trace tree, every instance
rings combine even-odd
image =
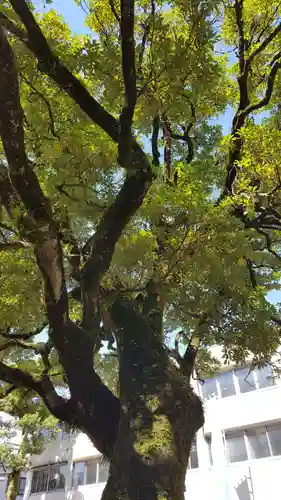
[[[251,353],[254,367],[270,359],[279,347],[279,310],[266,300],[267,291],[279,287],[280,193],[278,153],[271,149],[279,137],[274,99],[278,102],[280,58],[280,8],[278,2],[240,0],[221,2],[138,0],[76,2],[87,10],[87,23],[95,36],[74,36],[61,17],[51,10],[40,16],[29,0],[2,1],[0,13],[0,133],[3,147],[0,186],[1,206],[2,335],[0,377],[10,388],[25,389],[38,395],[53,416],[84,431],[110,463],[110,474],[102,499],[125,497],[131,499],[183,499],[185,474],[192,440],[204,421],[202,404],[191,388],[190,378],[202,366],[205,374],[213,363],[205,348],[215,343],[223,346],[225,358],[240,363]],[[104,383],[96,368],[96,360],[104,341],[118,358],[118,386],[114,393]],[[209,122],[223,112],[228,105],[235,109],[230,137],[222,138],[221,128]],[[215,54],[219,40],[236,48],[238,62],[230,69],[226,57]],[[256,125],[254,116],[265,108],[272,113],[268,125]],[[68,396],[57,391],[59,383],[70,389]],[[181,343],[186,345],[183,355],[179,348]]]

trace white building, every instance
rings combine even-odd
[[[238,369],[222,373],[215,378],[207,380],[203,386],[198,382],[197,390],[204,400],[205,412],[205,426],[197,433],[196,444],[191,452],[189,467],[186,477],[186,500],[276,500],[281,498],[279,473],[281,476],[281,381],[272,379],[270,366],[262,370],[253,372],[248,375],[248,369]],[[51,442],[42,454],[33,458],[31,470],[27,472],[27,478],[24,499],[39,500],[99,500],[104,487],[107,475],[107,465],[100,460],[99,454],[85,435],[80,434],[72,438],[64,433],[59,433],[57,439]]]

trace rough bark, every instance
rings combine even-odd
[[[159,499],[184,499],[185,483],[185,475],[192,441],[196,432],[203,424],[203,413],[201,401],[194,393],[190,385],[190,380],[171,361],[161,342],[161,337],[135,309],[133,304],[119,300],[112,307],[112,316],[117,329],[120,370],[119,374],[121,407],[119,429],[111,460],[112,470],[109,482],[102,499],[112,498],[113,491],[117,488],[118,494],[124,490],[130,500],[137,499],[154,500]]]
[[[20,471],[16,469],[12,469],[8,474],[7,479],[7,486],[5,495],[7,500],[16,500],[16,498],[18,494],[20,477]]]

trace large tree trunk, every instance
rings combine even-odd
[[[5,495],[7,500],[15,500],[18,495],[20,476],[20,471],[16,469],[12,469],[8,474],[7,481],[6,495]]]
[[[183,500],[185,488],[185,476],[192,441],[196,432],[203,424],[203,413],[201,401],[193,392],[189,380],[171,360],[162,344],[161,337],[134,308],[131,304],[119,302],[113,306],[113,319],[118,328],[118,336],[120,367],[120,393],[121,411],[118,434],[112,457],[110,477],[103,495],[103,500],[112,500],[116,498],[124,498],[144,500]]]

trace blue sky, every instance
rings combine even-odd
[[[39,11],[43,12],[48,10],[51,8],[62,14],[67,22],[71,28],[74,33],[79,34],[84,34],[91,33],[89,29],[85,25],[85,14],[81,8],[77,6],[73,0],[53,0],[52,4],[44,7],[44,0],[35,0],[35,4]],[[227,108],[226,112],[218,118],[211,121],[214,123],[218,123],[222,125],[223,133],[227,135],[230,131],[231,124],[233,116],[233,111],[231,108]],[[274,303],[281,302],[281,293],[278,291],[273,291],[268,294],[269,300]],[[264,114],[260,116],[261,119],[264,115]]]

